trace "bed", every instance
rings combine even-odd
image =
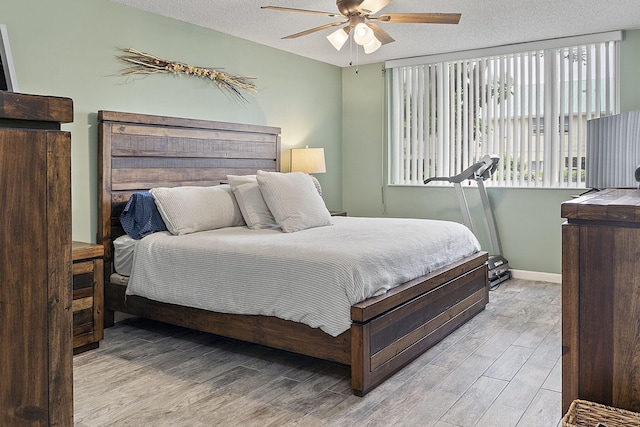
[[[356,395],[363,396],[485,308],[488,301],[487,253],[479,251],[421,276],[405,280],[380,295],[371,297],[347,307],[350,317],[348,329],[335,336],[319,328],[269,315],[255,314],[232,314],[159,301],[135,295],[127,295],[128,278],[114,273],[114,240],[125,234],[119,221],[120,214],[133,193],[158,187],[213,186],[226,183],[228,175],[251,175],[258,171],[275,172],[280,171],[280,128],[108,111],[98,111],[99,146],[98,155],[99,211],[98,241],[105,246],[105,325],[112,325],[116,311],[135,315],[236,339],[345,364],[351,366],[351,386]]]

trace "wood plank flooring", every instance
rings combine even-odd
[[[353,396],[349,386],[349,367],[142,319],[128,319],[107,330],[99,348],[74,357],[75,426],[79,427],[108,426],[400,426],[468,427],[473,426],[546,426],[555,427],[561,424],[561,288],[560,284],[512,279],[490,292],[490,303],[484,311],[364,398]]]

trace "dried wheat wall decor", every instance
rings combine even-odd
[[[127,68],[121,70],[122,75],[126,76],[135,74],[148,75],[158,73],[171,73],[175,75],[185,75],[199,77],[208,79],[217,85],[226,94],[230,94],[237,100],[247,102],[241,91],[245,91],[256,93],[258,89],[252,81],[257,77],[249,76],[239,76],[231,75],[215,69],[189,65],[181,62],[162,59],[157,57],[137,50],[132,48],[121,49],[125,54],[117,56],[118,59],[131,65]]]

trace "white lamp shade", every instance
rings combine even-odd
[[[358,44],[363,46],[370,42],[374,38],[374,34],[373,30],[364,23],[360,23],[355,26],[354,31],[354,41]]]
[[[342,27],[334,32],[327,36],[327,38],[336,50],[340,51],[343,46],[348,39],[348,34]]]
[[[291,172],[303,172],[311,174],[316,173],[325,173],[326,171],[324,152],[324,148],[303,148],[299,149],[291,149]]]
[[[370,42],[364,45],[363,47],[365,54],[373,53],[374,52],[379,49],[382,45],[382,43],[375,37],[373,37]]]

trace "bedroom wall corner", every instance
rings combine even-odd
[[[383,64],[372,64],[356,67],[346,67],[342,69],[342,93],[343,115],[342,137],[343,207],[351,216],[384,216],[383,195],[384,184],[382,172],[383,168],[385,132],[384,119],[385,91]]]

